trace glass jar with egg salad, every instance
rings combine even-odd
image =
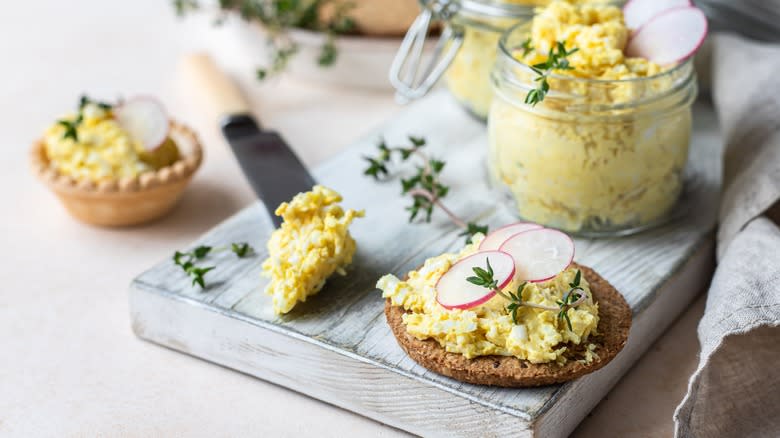
[[[595,33],[601,43],[593,45],[593,51],[585,46],[592,42],[575,38],[565,41],[567,51],[578,47],[578,53],[569,56],[573,70],[550,73],[548,95],[536,105],[525,103],[529,91],[539,86],[539,74],[529,67],[547,55],[528,53],[523,47],[530,41],[546,53],[559,36],[554,33],[546,43],[543,36],[553,28],[566,33],[565,26],[554,22],[518,25],[507,31],[500,41],[498,58],[491,77],[495,96],[489,115],[489,169],[493,182],[502,187],[512,196],[520,218],[581,235],[594,237],[634,233],[660,223],[668,217],[682,191],[692,127],[691,106],[697,94],[697,84],[691,59],[663,68],[643,59],[623,57],[622,51],[629,33],[623,24],[622,13],[609,10],[606,15],[614,17],[617,36],[599,27]],[[580,29],[584,39],[588,31]]]
[[[407,100],[419,98],[426,94],[442,76],[449,91],[466,110],[480,120],[486,121],[493,93],[490,81],[490,74],[496,59],[498,43],[501,36],[507,29],[518,23],[526,22],[533,17],[535,8],[549,4],[552,0],[421,0],[422,13],[411,27],[391,69],[390,78],[400,97]],[[431,22],[444,22],[444,28],[431,65],[425,68],[420,67],[421,58],[417,56],[414,41],[422,41],[428,33]],[[606,0],[567,0],[573,3],[622,4],[626,1]],[[425,71],[427,75],[420,77],[409,73],[410,69],[415,72]]]

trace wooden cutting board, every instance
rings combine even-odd
[[[431,373],[410,360],[397,344],[385,322],[382,298],[374,286],[380,276],[389,272],[399,276],[421,264],[426,258],[459,248],[463,242],[458,230],[436,212],[432,224],[408,224],[398,180],[377,183],[362,175],[363,155],[374,153],[377,140],[382,136],[392,143],[402,143],[408,134],[427,137],[429,154],[448,160],[442,178],[452,186],[447,200],[453,210],[467,217],[495,226],[514,221],[509,201],[488,188],[485,161],[487,139],[484,125],[471,119],[441,90],[407,108],[401,115],[314,170],[317,180],[343,194],[345,207],[366,209],[366,217],[355,221],[352,231],[359,248],[348,276],[332,278],[320,293],[281,318],[272,314],[270,298],[262,292],[267,280],[260,277],[260,264],[266,255],[265,244],[273,228],[261,202],[248,207],[201,237],[194,244],[218,245],[247,240],[259,251],[253,258],[238,259],[228,253],[215,255],[212,261],[219,267],[207,275],[211,286],[204,290],[192,286],[184,274],[169,260],[162,261],[136,278],[130,286],[132,328],[139,337],[292,389],[408,431],[427,436],[504,435],[508,429],[521,436],[566,436],[706,285],[712,270],[713,234],[719,188],[721,142],[711,106],[697,103],[687,188],[675,220],[669,225],[631,237],[595,240],[577,239],[577,261],[593,267],[622,292],[635,314],[628,344],[613,362],[600,371],[565,384],[531,389],[503,389],[465,384]]]

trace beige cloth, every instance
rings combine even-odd
[[[706,310],[698,329],[701,347],[699,367],[689,381],[688,392],[675,413],[676,437],[780,437],[780,228],[764,215],[780,198],[780,46],[755,43],[733,35],[715,35],[712,64],[713,96],[726,143],[724,154],[724,188],[721,204],[717,248],[719,263],[708,294]]]

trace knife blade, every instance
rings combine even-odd
[[[282,218],[273,214],[277,206],[292,199],[296,194],[310,190],[316,183],[304,165],[278,133],[262,129],[250,114],[233,114],[225,117],[222,123],[222,131],[230,146],[244,174],[257,196],[262,199],[275,226],[281,226]]]
[[[215,107],[221,120],[220,127],[244,175],[257,196],[262,200],[275,227],[279,227],[283,220],[273,213],[278,205],[291,199],[298,193],[310,190],[317,183],[302,162],[277,132],[264,129],[251,114],[250,106],[236,85],[225,74],[221,72],[207,54],[191,55],[185,59],[185,68],[196,82],[195,86],[208,92],[211,106]]]

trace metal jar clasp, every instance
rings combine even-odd
[[[389,79],[396,91],[396,96],[399,101],[406,102],[422,97],[434,86],[449,66],[463,43],[463,27],[453,25],[450,20],[457,12],[459,8],[459,2],[451,0],[428,0],[421,2],[423,9],[408,30],[390,67]],[[447,23],[438,40],[429,61],[420,74],[423,58],[424,46],[433,20],[442,21]]]

